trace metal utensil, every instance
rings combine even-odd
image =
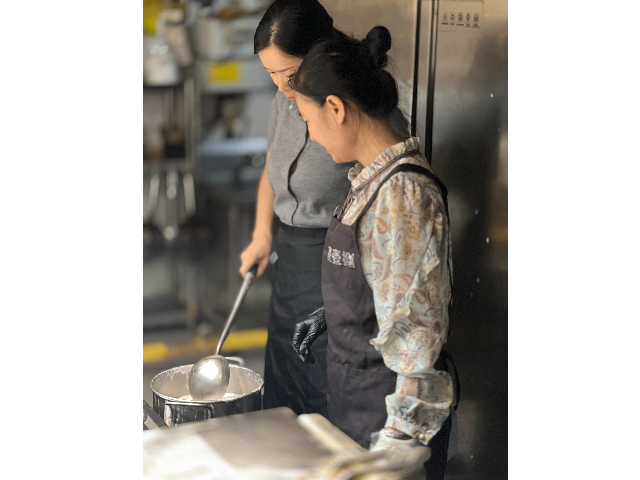
[[[219,354],[222,346],[228,335],[231,327],[235,319],[236,314],[246,295],[250,286],[254,279],[259,265],[254,265],[246,275],[232,310],[229,316],[221,335],[214,355],[204,357],[193,365],[188,378],[188,385],[191,396],[194,400],[216,400],[222,398],[225,394],[228,387],[230,376],[230,372],[228,360],[223,356]]]

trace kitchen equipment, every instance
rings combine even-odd
[[[286,407],[281,407],[212,419],[205,421],[142,432],[143,442],[143,475],[145,479],[169,478],[169,471],[182,480],[200,478],[216,479],[271,480],[298,480],[302,473],[312,468],[330,453],[297,423],[295,413]],[[185,439],[192,439],[209,446],[214,455],[194,455],[185,447]],[[223,477],[221,472],[227,470],[219,467],[230,467],[234,473]],[[176,462],[182,463],[183,472],[176,472]],[[152,477],[152,471],[165,474]],[[218,468],[217,472],[210,473],[210,468]]]
[[[160,33],[155,36],[143,36],[144,53],[143,58],[143,75],[144,83],[151,86],[159,86],[172,85],[178,83],[182,78],[173,54]]]
[[[227,392],[224,398],[210,401],[188,400],[181,399],[190,394],[188,384],[188,378],[193,365],[190,364],[173,368],[160,373],[151,380],[151,387],[153,394],[153,409],[163,420],[168,426],[260,410],[262,406],[262,396],[263,380],[261,376],[249,369],[233,364],[229,365],[230,375]]]
[[[204,60],[219,61],[241,58],[254,58],[254,47],[253,38],[257,27],[263,15],[248,15],[234,19],[223,19],[210,16],[199,17],[194,23],[194,47],[199,58]]]
[[[220,399],[224,396],[228,386],[230,377],[229,364],[226,358],[219,354],[222,346],[229,332],[241,304],[245,297],[258,269],[257,263],[247,273],[244,280],[237,298],[220,337],[215,354],[204,358],[198,361],[193,367],[190,373],[188,381],[188,385],[191,396],[195,400],[215,400]]]
[[[202,93],[217,94],[224,94],[266,91],[274,92],[274,85],[269,74],[265,69],[259,58],[250,58],[232,59],[219,61],[197,58],[195,62],[195,75],[200,83]]]
[[[163,420],[148,404],[144,399],[143,402],[143,430],[155,429],[168,426]]]
[[[200,359],[193,367],[188,380],[189,390],[193,399],[202,400],[213,400],[222,398],[226,393],[229,381],[229,363],[225,357],[216,353],[216,354]]]

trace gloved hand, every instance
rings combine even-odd
[[[369,450],[373,452],[375,451],[396,449],[417,448],[423,450],[421,460],[423,462],[427,461],[431,455],[431,449],[425,445],[421,444],[415,439],[407,435],[390,428],[385,428],[372,434],[372,441]]]
[[[311,352],[310,347],[317,338],[327,330],[323,306],[313,312],[304,320],[296,324],[293,337],[292,346],[297,355],[307,364],[314,364],[315,360]]]

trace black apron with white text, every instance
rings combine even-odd
[[[327,341],[326,335],[321,335],[310,347],[315,360],[314,364],[303,363],[293,349],[291,344],[294,330],[297,323],[303,320],[312,312],[322,306],[321,281],[321,259],[327,229],[295,227],[281,223],[278,233],[276,248],[278,257],[275,263],[271,302],[269,310],[268,336],[265,358],[263,408],[289,407],[297,414],[319,413],[327,417],[326,397],[327,387],[325,358]]]

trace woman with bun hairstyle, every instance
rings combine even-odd
[[[265,361],[263,408],[287,406],[297,414],[320,413],[327,417],[326,398],[326,338],[318,341],[312,348],[313,363],[301,363],[291,347],[291,338],[296,323],[309,316],[320,315],[315,311],[322,306],[321,283],[321,260],[325,236],[336,204],[344,200],[350,187],[348,174],[351,164],[336,164],[320,144],[312,142],[296,105],[294,92],[287,84],[288,76],[295,71],[314,43],[342,34],[333,27],[333,20],[317,0],[276,0],[266,11],[255,32],[253,48],[278,88],[272,103],[269,122],[267,161],[258,188],[255,226],[250,244],[241,255],[240,273],[244,276],[255,263],[259,265],[257,275],[261,276],[268,265],[274,246],[278,256],[274,270]],[[272,227],[276,214],[280,222],[277,238],[272,239]],[[398,123],[398,128],[409,129],[406,124]]]
[[[325,41],[313,47],[290,80],[302,118],[306,123],[312,140],[322,145],[338,165],[358,160],[349,173],[351,189],[343,205],[337,208],[326,236],[322,262],[322,292],[325,312],[324,318],[299,322],[292,346],[303,356],[313,343],[327,336],[328,419],[361,445],[373,449],[427,445],[431,448],[431,458],[425,465],[428,479],[444,478],[454,390],[441,350],[448,333],[448,308],[451,297],[451,251],[446,190],[419,149],[419,139],[402,137],[392,129],[387,117],[398,105],[397,85],[391,74],[384,70],[391,41],[389,30],[379,26],[372,29],[361,42],[344,36]]]

